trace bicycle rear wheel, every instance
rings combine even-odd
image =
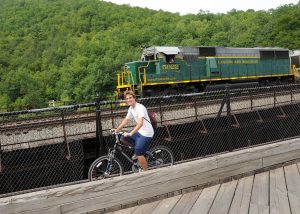
[[[156,168],[173,165],[174,163],[174,157],[172,151],[168,148],[164,146],[158,146],[153,148],[152,148],[148,154],[147,160],[149,169],[150,168]]]
[[[123,174],[124,171],[123,166],[119,160],[115,158],[110,158],[107,156],[102,156],[95,160],[91,165],[89,169],[88,175],[88,179],[91,181],[96,180],[118,176],[124,175]]]

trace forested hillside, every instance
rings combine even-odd
[[[78,103],[93,101],[97,92],[103,97],[112,95],[116,85],[116,71],[126,62],[139,59],[143,47],[155,45],[166,45],[173,46],[186,45],[246,47],[268,46],[273,47],[282,47],[292,49],[300,49],[300,2],[296,5],[287,5],[268,11],[257,11],[249,10],[245,12],[233,10],[226,14],[217,14],[201,11],[196,15],[181,16],[178,14],[126,6],[120,6],[97,0],[1,0],[0,7],[0,109],[16,110],[24,107],[31,108],[46,107],[49,100],[63,100]]]

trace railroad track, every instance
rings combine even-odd
[[[75,140],[89,138],[95,138],[96,134],[96,110],[78,111],[87,106],[97,109],[95,104],[85,104],[81,106],[77,105],[75,109],[70,107],[64,108],[48,109],[37,111],[25,112],[25,114],[17,113],[13,115],[5,114],[0,115],[0,118],[5,118],[0,124],[0,143],[3,150],[11,150],[51,144],[56,143],[69,142]],[[154,100],[146,99],[141,100],[152,111],[156,111],[159,125],[183,123],[195,120],[195,118],[199,118],[216,117],[224,100],[224,92],[217,94],[198,94],[183,96],[168,96]],[[300,89],[291,90],[263,91],[252,93],[245,91],[236,91],[230,92],[231,112],[240,112],[283,105],[300,102]],[[111,102],[103,102],[101,112],[101,122],[104,135],[108,134],[107,130],[109,130],[119,124],[125,116],[127,112],[127,107]],[[46,110],[52,111],[52,115],[46,114]],[[222,115],[226,114],[226,108],[223,108]],[[135,124],[129,124],[130,127]]]
[[[42,113],[46,111],[34,112],[26,111],[2,115],[3,120],[0,123],[0,132],[24,129],[31,129],[36,127],[55,126],[63,123],[67,124],[69,123],[89,121],[94,121],[96,117],[95,110],[83,111],[77,111],[76,105],[74,108],[69,107],[68,110],[61,108],[49,108],[53,115],[42,115]],[[163,101],[161,99],[159,103],[152,103],[149,108],[155,111],[163,111],[181,109],[182,107],[205,106],[209,106],[219,104],[224,100],[224,94],[220,94],[212,99],[211,95],[207,96],[195,95],[190,96],[191,99],[183,96],[181,99],[175,96],[166,96]],[[274,92],[267,92],[253,93],[249,94],[248,91],[239,91],[230,93],[230,100],[235,103],[247,100],[253,101],[260,99],[265,99],[274,98],[274,105],[278,105],[295,102],[300,99],[300,88],[291,92],[290,90]],[[113,109],[112,108],[103,108],[101,111],[101,118],[105,119],[106,118],[124,116],[127,112],[127,107],[121,107]],[[36,113],[32,117],[22,118],[22,115],[26,115],[27,113],[30,114]],[[285,101],[278,101],[278,97],[282,98],[282,96],[285,96]],[[89,104],[89,106],[93,106],[95,104]],[[252,106],[252,108],[256,108],[258,106]],[[263,103],[260,107],[264,107]],[[108,102],[108,105],[113,103]],[[147,106],[146,101],[145,104]]]

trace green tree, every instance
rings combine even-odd
[[[144,47],[157,45],[180,46],[225,46],[242,47],[273,46],[299,49],[300,43],[299,3],[286,5],[267,11],[243,11],[233,10],[225,14],[214,14],[207,11],[199,11],[197,15],[189,14],[181,17],[178,13],[173,13],[115,4],[107,2],[94,0],[27,0],[2,0],[0,10],[0,108],[12,108],[16,109],[26,107],[34,108],[39,107],[47,107],[47,100],[61,100],[84,103],[94,101],[95,94],[101,94],[102,98],[113,96],[116,85],[116,71],[123,64],[129,61],[138,60]]]

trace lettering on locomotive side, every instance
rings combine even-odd
[[[164,64],[163,66],[162,64],[162,69],[165,70],[179,70],[180,68],[179,64]]]
[[[247,60],[243,59],[244,60],[218,60],[218,64],[255,64],[259,63],[259,60],[251,59]]]
[[[148,81],[149,82],[166,81],[172,81],[176,80],[176,78],[168,77],[158,77],[156,78],[149,78]]]

